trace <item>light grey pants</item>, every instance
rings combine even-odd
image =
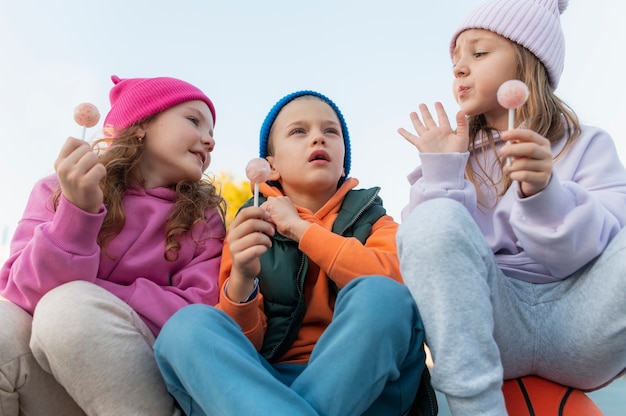
[[[85,415],[64,389],[52,376],[41,368],[34,358],[29,347],[32,317],[22,309],[9,301],[0,299],[0,416],[49,416],[53,415],[74,416]]]
[[[40,300],[33,315],[30,348],[37,362],[45,371],[51,373],[87,415],[123,415],[170,416],[180,414],[167,390],[154,358],[153,347],[155,337],[145,323],[130,306],[106,290],[87,282],[78,281],[65,284],[52,290]],[[72,413],[52,412],[47,410],[40,413],[22,413],[26,415],[64,415]],[[42,400],[37,395],[31,399],[37,401]],[[20,397],[20,406],[26,407],[21,402],[26,398]]]
[[[564,281],[546,284],[533,284],[506,277],[499,268],[491,251],[474,221],[461,204],[447,199],[437,199],[421,203],[399,227],[397,239],[403,277],[417,304],[424,323],[427,343],[431,349],[434,365],[432,382],[434,387],[445,394],[452,414],[506,415],[501,389],[502,380],[530,374],[535,374],[556,382],[586,390],[599,388],[616,378],[626,367],[626,230],[617,235],[601,256]]]

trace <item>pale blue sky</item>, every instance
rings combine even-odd
[[[411,127],[408,115],[421,102],[442,101],[451,115],[457,110],[451,95],[451,66],[448,53],[449,38],[461,19],[483,0],[385,0],[304,1],[286,0],[151,0],[0,0],[0,124],[1,128],[0,175],[0,261],[8,254],[4,245],[18,222],[34,181],[51,172],[54,161],[67,135],[80,136],[81,130],[73,121],[73,108],[82,101],[94,102],[103,115],[108,111],[108,92],[112,84],[109,76],[132,77],[176,76],[203,88],[217,108],[216,144],[210,172],[226,171],[243,180],[247,161],[257,155],[259,125],[274,102],[291,91],[310,88],[330,96],[344,113],[352,138],[352,175],[360,179],[363,187],[378,185],[388,210],[398,221],[409,194],[406,174],[420,162],[416,150],[396,133],[397,127]],[[623,52],[626,35],[626,3],[613,0],[572,0],[562,17],[566,43],[565,70],[557,93],[576,110],[582,121],[608,129],[617,143],[622,161],[626,162],[626,141],[622,124],[626,117]],[[101,123],[87,134],[95,134]]]
[[[451,95],[451,66],[448,53],[449,37],[462,18],[483,0],[451,0],[427,1],[389,0],[385,2],[365,0],[323,1],[178,1],[0,0],[0,123],[2,130],[0,161],[0,195],[0,230],[9,235],[18,221],[34,181],[48,173],[67,135],[80,136],[80,128],[73,122],[73,108],[82,101],[94,102],[104,115],[108,109],[108,92],[111,86],[110,74],[126,77],[176,76],[202,88],[215,102],[217,113],[215,136],[217,144],[209,172],[226,171],[243,180],[247,161],[258,154],[258,131],[263,118],[274,102],[285,94],[300,89],[314,89],[331,97],[345,114],[352,141],[352,175],[360,179],[363,187],[378,185],[389,212],[399,221],[401,210],[408,198],[407,173],[419,163],[417,151],[396,132],[398,127],[411,127],[408,115],[421,102],[442,101],[451,115],[457,110]],[[622,160],[626,161],[626,144],[621,123],[626,117],[621,49],[626,39],[626,3],[604,0],[572,0],[562,17],[567,47],[565,69],[557,93],[576,110],[583,121],[608,129],[618,144]],[[100,123],[87,134],[97,134]]]

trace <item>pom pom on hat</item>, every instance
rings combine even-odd
[[[554,90],[557,86],[564,67],[565,43],[560,21],[560,15],[566,8],[569,0],[490,0],[473,10],[460,25],[452,37],[450,48],[451,55],[456,45],[456,39],[464,31],[470,29],[485,29],[498,34],[523,46],[533,53],[543,64],[548,72],[550,84]]]
[[[110,134],[120,131],[151,116],[187,101],[198,100],[204,101],[208,106],[215,124],[215,109],[211,100],[198,88],[182,80],[167,77],[147,78],[135,78],[121,79],[117,76],[113,75],[111,79],[115,85],[112,88],[109,95],[111,108],[104,121],[104,130]]]
[[[260,132],[260,147],[259,156],[264,159],[267,155],[267,148],[270,131],[275,120],[282,108],[290,102],[299,97],[304,96],[311,96],[318,97],[329,105],[337,115],[341,126],[345,150],[344,163],[343,165],[346,178],[349,174],[351,162],[351,156],[349,134],[347,126],[343,116],[341,112],[334,102],[322,94],[311,90],[301,90],[289,94],[279,100],[272,108],[267,115],[262,125]]]

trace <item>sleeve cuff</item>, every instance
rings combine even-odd
[[[249,302],[255,299],[258,293],[258,282],[259,282],[258,278],[254,278],[254,287],[252,291],[249,296],[245,299],[237,303],[241,304],[244,304]],[[227,281],[224,286],[224,295],[226,295],[226,293],[229,281]]]

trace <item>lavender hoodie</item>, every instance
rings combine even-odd
[[[491,202],[486,206],[478,205],[476,187],[464,178],[464,170],[470,153],[420,153],[421,165],[408,176],[411,187],[409,204],[402,210],[402,219],[406,218],[417,205],[426,200],[442,197],[454,199],[464,205],[476,221],[504,273],[511,277],[535,283],[545,283],[565,279],[601,253],[610,241],[626,225],[626,171],[619,159],[612,139],[604,130],[584,125],[581,137],[554,161],[552,179],[542,192],[523,199],[516,182],[511,186],[503,197],[497,199],[492,186],[482,184],[480,190]],[[476,156],[486,161],[485,166],[496,166],[494,152],[486,151]],[[551,146],[555,156],[564,148],[564,138]],[[494,168],[491,176],[497,181],[500,176],[499,169]],[[497,147],[504,144],[497,136]]]
[[[206,222],[197,223],[190,232],[180,236],[181,246],[177,260],[171,262],[164,259],[165,237],[165,224],[176,197],[174,190],[163,188],[128,191],[122,200],[126,214],[126,223],[120,234],[107,245],[108,257],[95,242],[106,213],[104,207],[99,214],[92,214],[80,209],[61,196],[56,213],[53,209],[51,196],[59,183],[54,175],[41,180],[35,185],[12,240],[10,256],[0,271],[0,294],[32,314],[40,298],[50,290],[64,283],[77,280],[89,281],[110,291],[136,310],[156,336],[169,316],[184,306],[193,303],[217,304],[218,294],[218,275],[225,230],[222,219],[216,210],[208,211]]]

